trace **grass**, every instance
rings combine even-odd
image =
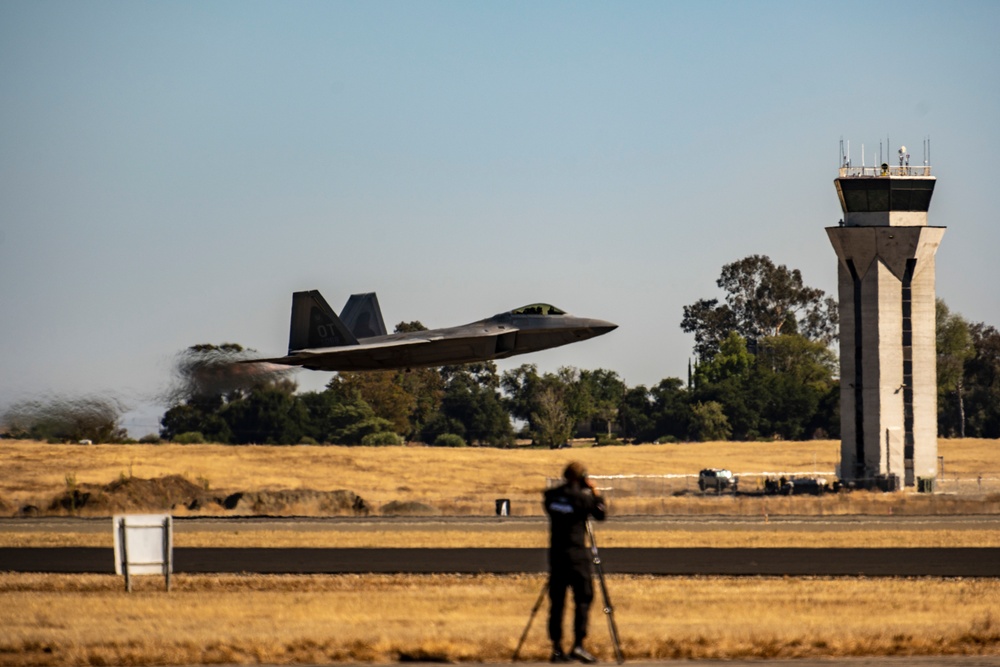
[[[0,665],[219,664],[433,661],[508,661],[544,580],[540,576],[366,575],[314,576],[176,575],[169,594],[157,577],[138,578],[136,594],[125,594],[120,576],[0,573]],[[27,502],[43,506],[72,485],[103,484],[124,477],[156,478],[176,473],[220,493],[281,489],[352,490],[377,508],[392,500],[425,502],[448,514],[492,515],[495,498],[511,498],[515,515],[540,515],[539,492],[572,459],[582,460],[594,474],[692,474],[704,467],[727,467],[739,472],[832,470],[839,457],[839,442],[719,443],[549,450],[305,447],[153,446],[62,446],[0,440],[0,505],[11,511]],[[1000,581],[989,579],[893,578],[702,578],[613,576],[608,580],[626,655],[631,660],[677,658],[786,658],[826,656],[978,654],[1000,656]],[[1000,536],[988,530],[923,530],[901,522],[882,530],[799,530],[781,522],[762,520],[723,530],[681,529],[629,530],[627,522],[600,524],[598,540],[605,546],[1000,546]],[[973,500],[935,495],[863,493],[812,498],[644,495],[611,495],[613,513],[726,514],[762,517],[801,514],[996,512],[1000,497]],[[411,529],[370,519],[364,529],[330,527],[320,531],[175,529],[175,546],[545,546],[545,523],[501,522],[475,530]],[[974,477],[984,471],[1000,471],[1000,446],[991,440],[943,441],[939,444],[949,475]],[[0,533],[0,546],[110,545],[110,530],[99,534],[15,531]],[[592,612],[591,649],[607,662],[611,653],[599,607]],[[522,656],[544,661],[548,650],[541,619],[537,618]]]
[[[1000,547],[1000,532],[992,528],[936,529],[891,525],[879,530],[851,528],[840,530],[800,527],[792,529],[773,524],[755,524],[735,529],[731,526],[706,530],[684,530],[648,527],[637,531],[613,522],[597,526],[598,543],[603,547],[706,547],[719,548],[798,547],[821,548],[943,547]],[[374,548],[544,548],[548,546],[547,526],[542,524],[530,529],[498,530],[475,528],[459,530],[420,525],[404,528],[395,525],[387,531],[373,526],[366,530],[347,530],[332,526],[301,530],[266,530],[250,529],[206,531],[179,529],[175,524],[174,547],[217,547],[240,548],[254,547],[345,548],[363,547]],[[0,547],[113,547],[113,540],[109,522],[108,530],[100,533],[82,532],[32,532],[0,531]]]
[[[139,578],[135,594],[125,594],[120,577],[0,574],[0,664],[11,665],[271,664],[346,662],[445,661],[507,662],[545,579],[539,576],[369,575],[317,576],[175,576],[171,593],[164,592],[162,579]],[[1000,599],[1000,581],[975,579],[682,578],[610,576],[608,580],[625,654],[631,660],[677,658],[787,658],[825,656],[950,654],[1000,655],[1000,620],[995,617]],[[599,607],[592,612],[589,647],[606,662],[612,659],[608,637]],[[542,607],[521,655],[528,660],[545,660],[547,654]]]
[[[29,503],[46,508],[54,496],[67,490],[69,483],[102,485],[123,477],[155,478],[176,473],[220,493],[280,489],[351,490],[377,509],[392,501],[417,501],[431,505],[447,514],[492,514],[495,498],[510,498],[514,515],[540,515],[539,493],[548,478],[558,477],[569,460],[582,460],[594,475],[649,475],[694,474],[703,467],[727,467],[737,472],[834,470],[839,458],[839,441],[756,443],[697,443],[551,450],[470,448],[297,446],[289,447],[202,445],[52,445],[23,441],[0,441],[0,504],[11,510]],[[753,515],[791,513],[829,514],[856,513],[888,514],[892,505],[897,511],[921,514],[976,511],[978,501],[961,505],[931,495],[851,493],[848,503],[834,495],[821,498],[708,498],[697,495],[617,496],[611,492],[611,510],[615,513],[699,514],[712,513]],[[985,472],[1000,471],[1000,444],[991,440],[940,440],[939,452],[945,459],[947,476],[975,477]],[[993,494],[985,511],[1000,512],[1000,494]]]

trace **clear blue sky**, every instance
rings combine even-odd
[[[350,293],[377,290],[388,325],[416,319],[433,328],[462,323],[538,300],[553,303],[572,313],[617,321],[621,328],[599,339],[504,362],[502,369],[529,362],[548,372],[562,365],[616,370],[631,386],[684,375],[693,340],[679,329],[683,305],[714,295],[721,265],[758,252],[802,271],[807,283],[835,294],[836,258],[823,229],[841,218],[834,187],[841,138],[849,140],[856,165],[864,143],[868,164],[887,136],[921,162],[923,139],[930,136],[937,187],[929,220],[949,228],[938,255],[938,294],[968,319],[1000,325],[998,186],[992,163],[1000,157],[1000,2],[66,2],[0,2],[0,406],[37,395],[112,392],[138,408],[129,424],[134,435],[156,430],[157,408],[148,403],[167,384],[174,354],[193,343],[234,341],[271,356],[285,352],[291,291],[318,288],[338,310]],[[296,377],[304,389],[323,387],[330,374],[301,372]]]

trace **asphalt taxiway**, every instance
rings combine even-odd
[[[807,546],[790,548],[601,548],[604,570],[610,574],[770,576],[911,576],[1000,577],[1000,548],[811,548]],[[546,571],[546,550],[535,548],[174,548],[174,572],[215,573],[241,572],[315,574],[358,573],[536,573]],[[765,522],[770,530],[870,530],[889,525],[908,530],[1000,529],[1000,516],[885,517],[783,517],[774,519],[755,517],[615,517],[615,529],[753,530]],[[385,518],[283,518],[251,517],[174,519],[174,531],[288,530],[293,531],[353,530],[451,530],[460,529],[521,530],[536,523],[541,530],[546,519],[533,517]],[[0,571],[43,572],[111,572],[114,568],[112,549],[97,547],[0,548]],[[0,531],[25,532],[111,532],[110,519],[43,518],[0,520]]]

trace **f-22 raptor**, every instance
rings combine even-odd
[[[247,363],[269,363],[329,371],[358,371],[404,369],[453,365],[499,359],[585,340],[612,331],[617,325],[603,320],[574,317],[551,305],[536,303],[475,322],[450,328],[387,334],[376,294],[371,293],[351,295],[339,318],[317,290],[293,293],[288,355],[277,358],[248,360]]]

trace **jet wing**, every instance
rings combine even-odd
[[[410,338],[399,340],[393,340],[381,341],[370,343],[360,343],[356,345],[328,348],[318,348],[298,350],[293,356],[304,355],[314,356],[320,354],[336,354],[340,352],[356,352],[381,349],[386,348],[393,348],[411,345],[425,344],[440,340],[445,337],[439,335],[434,335],[430,336],[422,336],[418,338]]]
[[[295,351],[286,357],[254,360],[257,362],[296,366],[320,370],[368,370],[410,368],[445,365],[496,358],[512,349],[512,337],[516,335],[516,330],[510,328],[500,331],[477,327],[453,332],[440,331],[426,332],[426,336],[409,334],[406,338],[364,342],[354,345],[318,348],[309,348]]]
[[[354,356],[354,354],[389,348],[400,348],[412,345],[428,344],[442,337],[422,337],[418,339],[410,339],[390,341],[383,341],[372,343],[333,347],[296,350],[294,353],[285,357],[247,360],[242,363],[270,363],[288,365],[303,365],[309,358],[318,357]]]

